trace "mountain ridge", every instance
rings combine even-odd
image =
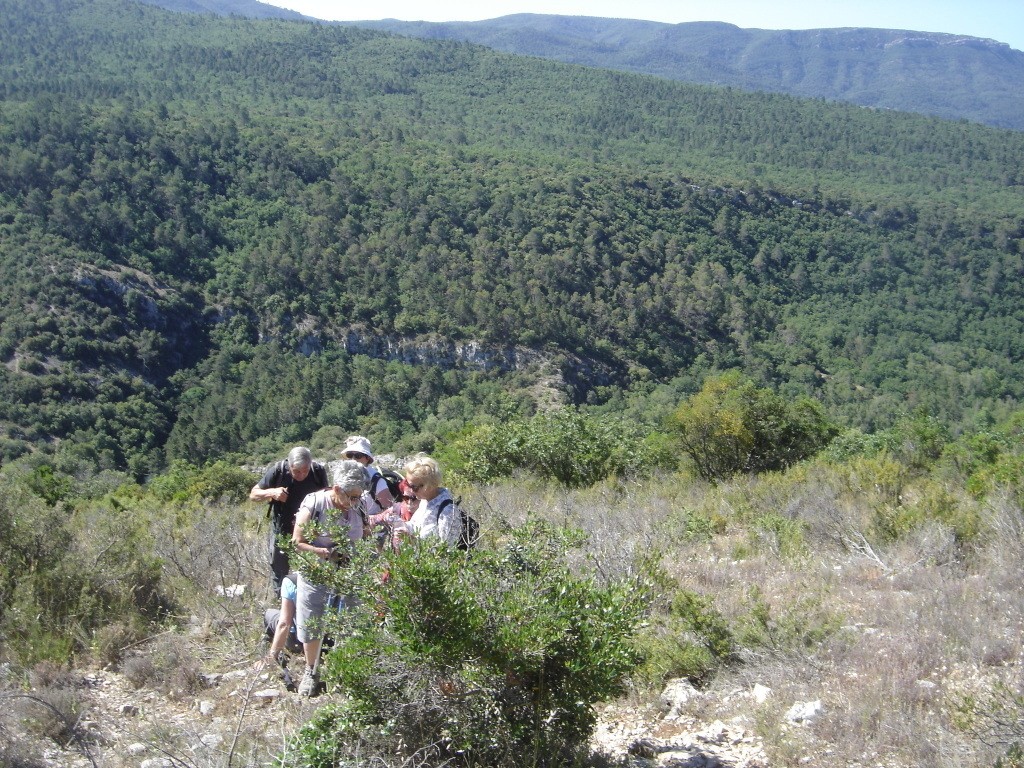
[[[143,3],[175,12],[232,16],[256,19],[275,19],[297,21],[316,21],[316,19],[291,10],[255,0],[138,0]]]
[[[743,28],[724,22],[688,22],[677,24],[629,20],[534,14],[516,14],[479,22],[405,22],[390,20],[353,22],[359,26],[428,39],[458,39],[517,54],[538,56],[570,63],[649,74],[673,80],[844,101],[875,108],[917,112],[947,119],[963,119],[1024,131],[1024,99],[1016,85],[1024,78],[1024,53],[998,41],[964,35],[870,28],[832,28],[805,30],[767,30]]]
[[[432,22],[389,19],[342,22],[322,21],[255,0],[144,0],[173,11],[308,21],[364,27],[417,38],[469,42],[514,54],[548,58],[567,63],[647,74],[672,80],[848,102],[872,108],[908,111],[953,120],[964,119],[998,127],[1024,131],[1024,95],[1016,85],[1024,80],[1024,53],[996,40],[960,34],[881,28],[843,27],[802,30],[767,30],[714,21],[672,23],[601,17],[522,13],[473,22]]]

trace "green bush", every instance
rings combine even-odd
[[[781,606],[774,606],[756,585],[750,590],[748,598],[749,610],[736,631],[737,642],[749,648],[768,649],[778,653],[804,653],[814,649],[838,631],[843,623],[842,617],[829,609],[828,602],[820,595],[802,595],[794,599],[781,601]]]
[[[648,686],[658,687],[671,678],[685,677],[698,685],[706,684],[724,666],[735,660],[737,648],[734,634],[727,620],[715,607],[713,598],[680,588],[676,582],[659,570],[652,576],[658,585],[661,598],[655,611],[643,634],[644,662],[636,677]]]
[[[376,764],[395,755],[422,765],[449,764],[453,760],[481,766],[564,766],[578,763],[596,720],[593,704],[621,692],[625,677],[640,661],[633,639],[648,603],[643,589],[632,583],[599,584],[570,570],[563,557],[580,542],[578,537],[534,522],[511,533],[508,545],[499,551],[475,550],[471,556],[443,548],[409,546],[375,566],[365,553],[355,559],[353,569],[339,571],[335,586],[342,594],[357,591],[364,599],[359,607],[342,615],[335,636],[343,638],[327,657],[325,679],[348,696],[348,703],[321,715],[304,728],[294,745],[297,762],[311,766]]]
[[[948,426],[922,409],[917,409],[912,415],[900,419],[890,431],[893,435],[898,447],[897,454],[904,464],[914,470],[922,470],[932,466],[942,454],[950,439]]]
[[[891,432],[865,433],[857,429],[851,429],[843,432],[836,436],[822,452],[822,457],[831,463],[841,463],[857,457],[873,457],[881,453],[894,453],[898,446],[896,438]]]
[[[786,517],[777,513],[769,512],[760,516],[753,521],[754,530],[761,538],[769,541],[773,550],[784,559],[791,559],[805,555],[809,550],[805,534],[807,526],[803,521]]]
[[[999,488],[1007,489],[1016,496],[1018,503],[1024,503],[1024,412],[1019,412],[997,427],[967,435],[946,447],[944,458],[965,480],[967,491],[976,496],[982,496]]]
[[[660,436],[645,433],[637,426],[618,419],[589,417],[574,409],[561,409],[527,419],[513,418],[499,425],[482,425],[457,438],[441,455],[442,461],[460,477],[472,482],[484,482],[511,475],[515,470],[527,470],[541,477],[554,479],[570,487],[586,486],[612,476],[645,474],[655,467],[672,467],[676,462],[675,456]]]
[[[721,665],[712,655],[705,646],[689,638],[673,625],[669,624],[648,635],[643,642],[644,662],[636,674],[637,680],[646,687],[654,689],[673,678],[685,678],[697,685],[703,685],[713,677]]]
[[[161,586],[161,563],[154,557],[146,537],[146,525],[114,497],[89,503],[81,500],[59,500],[55,503],[38,493],[51,489],[38,487],[39,473],[8,469],[3,478],[7,492],[0,499],[0,527],[5,533],[0,539],[0,647],[5,658],[28,666],[44,659],[64,663],[75,654],[100,648],[107,659],[116,655],[115,638],[101,630],[119,623],[124,626],[123,637],[132,637],[173,611]],[[102,638],[93,637],[100,630]]]
[[[708,379],[701,390],[678,407],[669,420],[669,426],[677,436],[699,475],[708,480],[720,480],[741,472],[758,472],[783,469],[820,451],[837,433],[837,428],[827,420],[819,403],[804,396],[791,403],[770,390],[756,388],[752,382],[735,372]]]
[[[249,491],[259,478],[256,474],[222,460],[198,467],[181,460],[175,460],[165,472],[153,479],[149,486],[150,492],[160,500],[176,502],[214,500],[225,500],[231,502],[241,502],[248,498]]]
[[[1004,756],[998,757],[994,764],[994,768],[1024,768],[1024,748],[1018,743],[1014,743],[1008,749]]]

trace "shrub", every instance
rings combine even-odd
[[[574,409],[561,409],[526,419],[512,419],[500,425],[483,425],[456,439],[442,454],[442,460],[458,475],[472,482],[484,482],[511,475],[515,470],[527,470],[541,477],[554,479],[570,487],[586,486],[612,476],[645,474],[655,467],[670,467],[676,463],[674,456],[659,436],[644,433],[638,426],[617,419],[589,417]]]
[[[954,704],[954,721],[956,725],[986,744],[1006,749],[1005,755],[996,761],[995,765],[1015,768],[1024,765],[1024,751],[1020,748],[1024,740],[1024,692],[1017,686],[1012,686],[1000,681],[995,683],[988,691],[977,696],[962,696]]]
[[[1018,743],[1014,743],[1009,748],[1004,756],[999,756],[994,764],[994,768],[1024,768],[1024,748]]]
[[[340,616],[339,641],[327,659],[325,678],[349,696],[348,703],[317,718],[301,732],[296,745],[301,762],[314,766],[366,764],[396,753],[421,765],[441,765],[459,757],[479,766],[560,766],[574,764],[583,752],[596,719],[593,704],[620,692],[626,675],[640,662],[633,638],[647,605],[644,591],[633,582],[604,585],[569,571],[564,558],[580,539],[535,522],[511,533],[509,544],[497,551],[477,550],[470,556],[443,548],[409,546],[386,559],[386,579],[367,557],[355,559],[363,566],[340,572],[336,587],[344,594],[357,589],[365,598],[361,606]]]
[[[77,508],[64,501],[52,503],[36,494],[34,483],[40,476],[9,471],[5,476],[7,492],[0,500],[0,528],[6,532],[0,539],[0,644],[5,656],[27,666],[46,659],[63,663],[79,652],[89,649],[94,631],[121,621],[136,630],[169,614],[172,609],[161,590],[161,563],[152,556],[144,535],[144,525],[112,499]]]
[[[65,747],[77,737],[76,729],[80,716],[85,709],[85,705],[76,691],[70,687],[40,689],[35,695],[20,697],[15,700],[19,720],[26,731],[49,739]]]
[[[635,677],[646,687],[657,688],[670,679],[685,678],[697,685],[704,685],[713,678],[720,665],[705,646],[691,639],[676,626],[669,623],[650,633],[643,641],[644,660]]]
[[[720,663],[730,660],[734,655],[736,649],[733,634],[723,616],[714,608],[712,598],[686,590],[680,590],[672,599],[671,614],[679,619],[685,628],[696,636],[714,659]]]
[[[942,454],[950,439],[948,427],[923,409],[918,408],[913,414],[898,421],[892,430],[898,447],[898,454],[904,464],[915,470],[921,470],[930,467]]]
[[[643,632],[644,662],[636,677],[649,687],[660,687],[667,679],[684,677],[699,685],[707,684],[721,668],[735,660],[737,648],[733,631],[725,617],[714,607],[714,598],[681,588],[677,580],[667,574],[658,562],[661,557],[653,556],[642,564],[656,588],[652,605],[652,615]]]
[[[741,472],[756,472],[782,469],[817,452],[835,436],[837,430],[825,417],[820,404],[810,398],[802,397],[791,403],[770,390],[759,389],[735,372],[706,380],[701,391],[680,405],[670,418],[669,423],[700,476],[708,480],[719,480]]]
[[[166,472],[153,479],[149,487],[150,492],[160,500],[177,502],[194,501],[214,501],[223,500],[233,502],[240,502],[248,498],[248,494],[253,485],[259,478],[251,472],[224,461],[219,461],[198,467],[177,459]]]
[[[173,634],[159,637],[153,644],[142,649],[122,662],[121,671],[129,682],[137,688],[154,687],[160,690],[174,700],[180,700],[203,689],[200,667],[198,661],[184,638]]]
[[[767,540],[773,550],[783,559],[790,559],[805,555],[809,550],[805,535],[806,526],[804,522],[771,512],[760,516],[753,521],[753,529],[761,540]]]
[[[745,647],[768,649],[781,654],[801,653],[814,649],[838,631],[842,625],[842,617],[831,610],[819,596],[807,595],[787,602],[777,609],[769,601],[760,589],[755,586],[750,591],[748,597],[749,611],[737,633],[738,641]]]
[[[841,463],[856,457],[871,457],[883,453],[894,453],[898,446],[896,438],[891,432],[865,433],[857,429],[852,429],[843,432],[836,436],[822,452],[822,457],[826,460],[833,463]]]

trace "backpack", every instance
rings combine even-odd
[[[375,467],[371,476],[370,474],[370,482],[366,494],[377,506],[384,510],[384,505],[379,502],[374,494],[374,490],[377,486],[377,480],[382,477],[387,484],[387,488],[391,494],[392,503],[401,501],[401,493],[397,486],[404,478],[392,469],[378,469]]]
[[[391,493],[391,498],[396,502],[401,501],[401,490],[397,487],[402,480],[406,479],[392,469],[385,468],[379,472],[375,472],[373,478],[369,481],[373,484],[377,484],[377,476],[383,477],[387,484],[387,488]]]
[[[480,530],[478,522],[467,512],[461,508],[461,497],[455,500],[448,499],[443,502],[438,509],[438,521],[441,514],[447,505],[454,504],[460,513],[461,519],[461,529],[459,538],[455,546],[461,550],[467,551],[476,545],[480,536]]]
[[[330,484],[325,466],[319,462],[313,461],[310,470],[312,476],[317,483],[320,489],[329,488]],[[271,501],[268,506],[267,515],[268,519],[274,519],[279,525],[284,523],[286,516],[286,507],[285,502]],[[275,471],[275,478],[283,478],[286,471],[289,481],[285,487],[290,489],[294,483],[290,470],[290,466],[287,459],[279,461]]]

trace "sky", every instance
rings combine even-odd
[[[800,29],[842,27],[867,27],[961,34],[994,39],[1024,52],[1024,1],[1020,0],[430,0],[375,0],[369,3],[346,0],[263,0],[272,4],[325,20],[374,20],[388,18],[433,21],[476,21],[516,13],[553,14],[638,19],[674,23],[694,21],[724,21],[746,28],[775,29]]]

